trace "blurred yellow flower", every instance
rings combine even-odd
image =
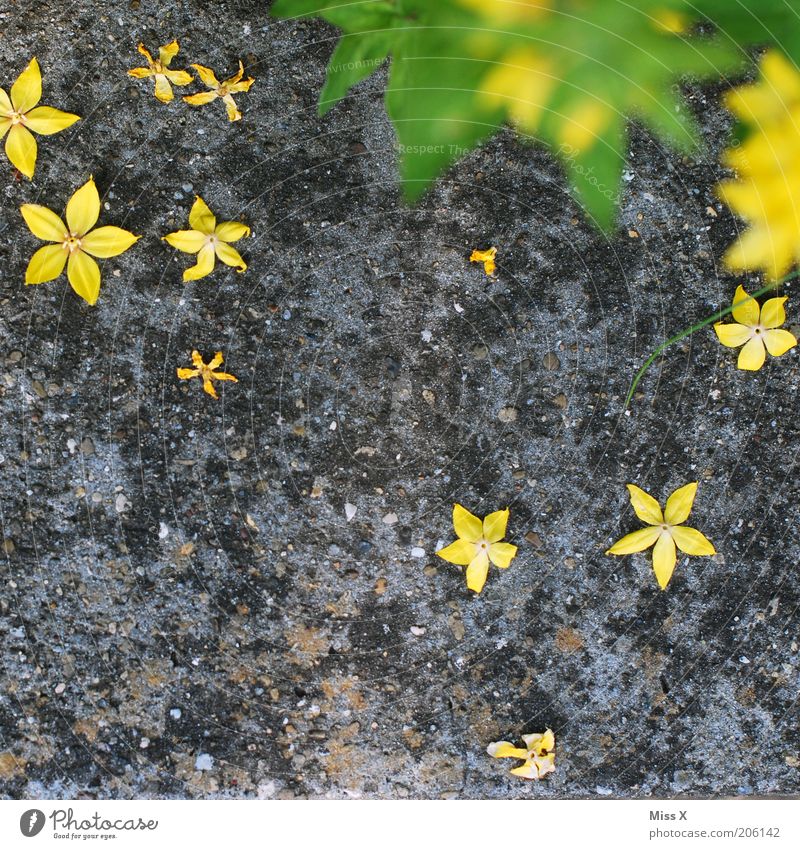
[[[511,121],[524,131],[530,133],[535,132],[557,82],[558,78],[550,61],[541,57],[533,50],[527,47],[513,49],[494,65],[483,80],[479,94],[481,101],[489,107],[497,106],[505,108]]]
[[[146,68],[135,68],[128,71],[129,75],[137,79],[141,79],[153,76],[155,80],[155,97],[164,104],[172,101],[174,96],[171,84],[178,86],[185,86],[191,83],[194,79],[188,71],[170,70],[168,66],[180,50],[177,40],[173,41],[159,48],[159,57],[156,61],[142,43],[137,44],[137,49],[145,58],[148,64]]]
[[[217,351],[210,362],[206,364],[197,350],[193,350],[191,356],[195,368],[176,368],[178,379],[185,380],[200,376],[203,381],[203,390],[217,400],[218,395],[213,384],[214,380],[238,382],[236,376],[216,370],[225,362],[222,352]]]
[[[734,296],[732,313],[735,323],[715,323],[714,329],[721,343],[727,347],[735,347],[744,346],[738,356],[738,368],[745,370],[759,370],[765,362],[765,350],[777,358],[798,344],[797,339],[789,331],[778,329],[787,320],[783,305],[788,298],[780,297],[768,299],[761,308],[755,299],[750,299],[743,286],[739,285]]]
[[[761,269],[770,280],[778,280],[795,264],[800,254],[800,169],[797,165],[800,148],[800,72],[784,57],[774,50],[767,53],[761,61],[761,81],[729,91],[725,100],[727,107],[750,128],[750,134],[742,144],[725,152],[722,162],[737,172],[739,178],[721,182],[717,190],[720,197],[738,216],[749,222],[749,228],[726,252],[724,262],[733,271]]]
[[[500,568],[507,569],[517,552],[517,546],[499,541],[505,536],[509,513],[508,509],[491,513],[482,521],[459,504],[455,504],[453,510],[453,523],[457,539],[454,543],[436,552],[440,557],[453,564],[467,566],[466,576],[468,588],[480,594],[487,578],[490,561]]]
[[[170,245],[183,252],[197,254],[197,264],[183,271],[183,281],[196,280],[206,276],[212,272],[215,266],[215,256],[227,265],[234,267],[239,272],[245,272],[247,265],[241,256],[229,243],[250,235],[250,228],[242,223],[230,221],[217,224],[215,217],[202,199],[198,195],[188,216],[192,230],[177,231],[162,237]]]
[[[79,120],[80,116],[47,106],[37,106],[42,96],[42,79],[38,60],[34,57],[20,74],[10,90],[10,96],[0,87],[0,141],[7,134],[5,152],[11,164],[29,179],[33,179],[38,150],[37,142],[30,131],[43,135],[51,135],[62,131]]]
[[[475,11],[485,18],[490,20],[494,23],[533,23],[551,12],[555,0],[459,0],[460,4]]]
[[[496,268],[495,260],[497,252],[497,247],[492,247],[484,251],[474,249],[470,257],[470,262],[482,262],[484,265],[484,270],[487,275],[492,276]]]
[[[698,484],[694,481],[678,489],[669,497],[663,514],[657,501],[635,485],[628,484],[631,503],[637,516],[649,526],[624,536],[604,553],[622,555],[643,551],[655,544],[653,555],[653,566],[657,580],[662,590],[666,589],[674,570],[676,562],[676,546],[686,554],[702,556],[716,554],[715,548],[702,533],[693,528],[683,526],[692,508]]]
[[[243,117],[232,97],[232,93],[247,92],[255,81],[254,78],[242,79],[244,72],[243,64],[239,60],[239,69],[236,74],[220,83],[211,69],[198,64],[191,65],[196,69],[202,81],[210,90],[182,97],[185,102],[194,106],[200,106],[209,103],[218,98],[222,98],[225,105],[229,122],[238,121]]]
[[[91,176],[88,181],[72,195],[66,206],[66,224],[47,207],[27,203],[19,208],[29,228],[36,237],[56,244],[42,247],[33,254],[26,271],[26,284],[39,284],[55,279],[61,274],[66,263],[69,281],[74,291],[92,306],[97,302],[101,281],[100,269],[92,257],[105,258],[116,256],[128,250],[140,237],[118,227],[108,226],[94,228],[100,214],[100,201],[95,183]]]
[[[554,752],[555,740],[552,729],[548,729],[542,734],[521,735],[526,747],[526,749],[518,748],[508,741],[491,742],[487,748],[487,753],[494,758],[516,758],[525,760],[524,764],[511,770],[511,774],[524,778],[534,780],[540,779],[555,769],[554,762],[555,756]]]

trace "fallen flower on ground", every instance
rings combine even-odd
[[[492,247],[484,251],[474,249],[470,257],[470,262],[482,262],[484,265],[484,270],[487,275],[493,276],[496,267],[495,262],[497,251],[497,247]]]
[[[453,513],[453,524],[458,540],[435,553],[452,564],[467,566],[466,576],[468,588],[480,594],[487,578],[490,561],[500,568],[507,569],[517,552],[517,547],[508,543],[500,542],[506,534],[506,527],[509,515],[508,509],[491,513],[482,521],[459,504],[454,504]]]
[[[659,585],[663,591],[669,582],[676,563],[676,545],[684,553],[697,556],[712,555],[716,553],[714,546],[701,532],[693,528],[683,526],[692,508],[698,484],[694,481],[676,490],[668,499],[663,514],[657,501],[637,486],[628,483],[631,503],[637,516],[649,526],[626,535],[604,553],[622,555],[643,551],[655,544],[653,555],[653,567]]]
[[[42,247],[33,254],[26,271],[25,284],[39,284],[55,279],[61,274],[66,263],[68,279],[74,291],[92,306],[97,302],[101,281],[100,269],[92,257],[105,259],[116,256],[128,250],[140,237],[118,227],[108,226],[94,228],[100,214],[100,200],[94,180],[91,176],[88,181],[73,194],[66,206],[66,226],[56,214],[46,207],[27,203],[19,208],[31,232],[40,239],[57,243]]]
[[[794,165],[800,145],[800,124],[797,119],[800,102],[800,75],[793,63],[774,49],[763,56],[760,64],[761,81],[731,90],[725,98],[726,106],[751,130],[744,142],[726,151],[722,162],[737,173],[737,178],[720,182],[717,192],[735,214],[749,222],[750,227],[728,250],[724,258],[726,266],[733,271],[762,269],[769,280],[778,280],[800,257],[800,211],[797,206],[800,193],[800,172]]]
[[[42,79],[38,60],[34,57],[20,74],[10,90],[10,96],[0,87],[0,139],[7,135],[5,143],[5,151],[10,163],[29,179],[33,178],[38,151],[37,141],[31,132],[43,135],[51,135],[62,131],[81,119],[78,115],[47,106],[37,106],[42,96]]]
[[[516,758],[524,760],[524,764],[511,770],[511,774],[536,781],[555,769],[554,762],[555,757],[554,750],[555,743],[554,732],[548,728],[543,734],[522,735],[526,748],[519,748],[507,741],[491,742],[487,748],[487,753],[494,758]]]
[[[239,69],[236,74],[220,83],[212,70],[196,63],[191,66],[195,68],[203,83],[211,90],[184,96],[184,101],[193,106],[201,106],[211,102],[220,97],[225,104],[229,122],[239,121],[243,116],[237,107],[232,94],[240,92],[247,92],[255,81],[254,78],[242,79],[244,72],[243,64],[239,60]]]
[[[183,281],[196,280],[206,276],[212,272],[215,266],[215,256],[227,265],[235,268],[239,272],[244,272],[248,266],[237,251],[228,244],[250,235],[250,228],[242,223],[230,221],[217,224],[215,217],[202,199],[198,195],[189,214],[189,223],[193,229],[173,232],[162,237],[170,245],[183,252],[197,254],[197,263],[183,272]]]
[[[797,345],[797,338],[787,330],[777,329],[786,322],[784,306],[787,297],[777,297],[769,299],[761,306],[739,285],[734,296],[732,314],[735,321],[731,323],[715,323],[714,329],[720,342],[727,347],[736,347],[743,346],[738,358],[738,368],[744,370],[759,370],[764,364],[767,350],[772,356],[778,357]]]
[[[153,76],[155,80],[155,97],[164,104],[173,101],[174,95],[171,84],[178,86],[185,86],[191,83],[194,78],[188,71],[170,70],[168,66],[180,50],[177,40],[173,41],[159,48],[159,57],[156,61],[142,43],[137,44],[137,49],[145,58],[148,64],[147,68],[140,67],[129,70],[128,74],[134,78],[141,79]]]
[[[182,380],[191,379],[197,377],[201,377],[203,381],[203,390],[217,400],[218,395],[213,384],[215,380],[238,382],[236,377],[226,372],[216,371],[225,362],[222,352],[217,351],[211,361],[207,365],[197,350],[193,350],[191,356],[195,368],[177,368],[177,376]]]

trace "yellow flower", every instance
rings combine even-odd
[[[771,50],[761,61],[761,82],[736,88],[726,96],[726,105],[740,120],[750,125],[751,133],[744,143],[726,152],[722,162],[739,173],[739,179],[721,182],[717,190],[719,195],[736,214],[749,222],[750,227],[728,250],[724,258],[726,266],[734,271],[761,269],[771,281],[781,278],[800,257],[800,169],[797,165],[800,146],[800,75],[793,65],[779,53]]]
[[[491,513],[482,521],[459,504],[455,504],[453,510],[453,523],[457,541],[435,553],[452,564],[467,566],[466,576],[468,588],[480,594],[486,580],[490,561],[500,568],[507,569],[517,552],[517,546],[499,541],[505,536],[509,513],[508,509]]]
[[[196,377],[203,377],[203,390],[217,400],[218,396],[213,384],[214,380],[238,382],[237,378],[228,373],[217,371],[224,361],[222,352],[216,352],[214,357],[208,364],[204,363],[201,355],[197,350],[193,350],[191,356],[195,368],[177,368],[177,376],[182,380],[190,379]]]
[[[497,252],[497,247],[491,247],[490,249],[483,251],[474,249],[470,257],[470,262],[484,262],[484,270],[487,275],[492,276],[496,268],[495,259]]]
[[[185,86],[191,83],[194,79],[188,71],[170,70],[168,66],[179,51],[179,45],[176,39],[169,43],[160,47],[158,60],[155,60],[141,42],[137,46],[137,50],[147,59],[148,67],[135,68],[128,71],[129,76],[139,79],[155,76],[155,97],[163,103],[170,103],[174,97],[171,83],[177,86]]]
[[[537,55],[535,51],[528,48],[518,48],[509,52],[493,66],[484,79],[479,94],[480,99],[489,107],[505,106],[512,122],[528,133],[535,132],[558,79],[551,62]]]
[[[512,743],[505,741],[491,742],[487,748],[487,753],[494,758],[518,758],[526,761],[523,765],[511,770],[511,774],[528,779],[537,780],[554,771],[554,755],[555,738],[552,730],[548,729],[542,734],[521,735],[526,747],[525,749],[514,747]]]
[[[503,24],[515,22],[522,23],[532,23],[539,20],[552,12],[553,0],[502,0],[460,0],[461,5],[470,8],[496,24]]]
[[[698,483],[692,482],[678,489],[669,497],[663,514],[657,501],[638,487],[631,484],[627,485],[632,505],[637,516],[650,526],[626,535],[604,553],[608,554],[623,555],[645,550],[655,543],[653,555],[653,567],[660,587],[663,591],[669,582],[676,563],[676,545],[685,554],[702,556],[715,554],[715,548],[703,534],[693,528],[683,526],[692,508]]]
[[[66,206],[66,224],[47,207],[27,203],[19,208],[31,232],[39,239],[57,243],[38,249],[30,259],[26,272],[26,284],[39,284],[55,279],[61,274],[66,263],[69,281],[74,291],[91,305],[96,303],[99,293],[101,280],[100,269],[91,256],[103,259],[116,256],[128,250],[140,237],[118,227],[108,226],[94,228],[100,214],[100,201],[97,189],[92,177],[72,195]]]
[[[250,228],[238,222],[224,222],[217,225],[215,217],[201,198],[197,196],[189,215],[189,223],[193,229],[173,232],[163,237],[170,245],[183,252],[197,254],[197,264],[184,271],[183,281],[197,280],[211,273],[215,265],[215,255],[224,263],[235,268],[239,272],[244,272],[247,267],[240,254],[228,244],[250,235]]]
[[[778,297],[767,300],[761,308],[755,300],[749,298],[743,286],[739,285],[734,296],[732,313],[735,323],[715,323],[714,328],[720,342],[727,347],[738,347],[744,345],[738,356],[738,368],[745,370],[759,370],[765,362],[765,348],[773,357],[781,356],[797,344],[797,339],[789,331],[778,329],[787,320],[783,305],[787,297]]]
[[[233,93],[248,91],[254,82],[254,78],[242,79],[244,72],[242,62],[239,60],[239,69],[236,74],[220,83],[212,70],[204,66],[197,64],[192,65],[197,71],[201,79],[210,91],[184,96],[184,102],[194,106],[200,106],[211,102],[217,98],[222,98],[225,104],[229,122],[239,121],[242,117],[232,96]]]
[[[60,132],[79,120],[80,116],[46,106],[37,106],[42,96],[42,79],[38,61],[33,58],[11,87],[10,96],[0,87],[0,140],[8,134],[5,144],[5,152],[10,162],[29,179],[33,179],[38,149],[37,143],[30,131],[43,135],[50,135]]]

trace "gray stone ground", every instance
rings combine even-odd
[[[392,131],[382,108],[380,74],[320,121],[314,107],[335,33],[321,24],[271,21],[263,3],[59,3],[22,0],[0,12],[0,68],[7,87],[34,53],[45,71],[44,102],[85,116],[72,130],[43,141],[33,185],[2,165],[0,334],[2,582],[1,613],[0,792],[7,797],[621,797],[797,794],[798,790],[798,440],[796,351],[754,374],[742,374],[709,330],[674,348],[646,378],[629,417],[620,408],[633,369],[668,334],[728,303],[736,282],[716,264],[737,226],[712,193],[728,125],[715,91],[693,92],[710,150],[696,161],[682,161],[633,127],[620,231],[610,242],[592,230],[566,194],[563,172],[544,150],[523,146],[508,131],[459,163],[415,209],[402,204],[397,190]],[[64,280],[25,289],[25,263],[39,243],[23,226],[18,205],[39,200],[58,209],[91,173],[105,198],[104,220],[145,235],[130,253],[105,262],[102,297],[94,310],[73,296]],[[701,482],[692,520],[717,544],[717,557],[681,559],[668,593],[658,591],[647,556],[608,558],[602,551],[637,524],[623,485],[634,481],[660,498],[694,478]],[[240,101],[245,120],[229,126],[220,103],[198,110],[156,102],[147,83],[126,78],[139,39],[154,48],[175,36],[182,42],[176,68],[197,60],[227,74],[241,57],[258,82]],[[461,571],[433,555],[452,535],[449,512],[456,499],[480,514],[508,505],[519,555],[508,571],[493,570],[480,598],[467,591]],[[183,226],[195,191],[221,216],[252,224],[244,276],[225,268],[198,283],[180,283],[188,260],[157,238]],[[484,753],[487,742],[549,727],[557,733],[557,771],[538,785],[516,780]],[[174,375],[195,346],[208,356],[220,347],[239,382],[217,403]],[[499,279],[490,282],[467,258],[472,247],[499,246]]]

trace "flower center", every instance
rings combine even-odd
[[[70,233],[65,235],[65,238],[63,244],[64,248],[68,250],[71,255],[81,249],[81,241],[76,233]]]
[[[15,112],[10,113],[9,117],[12,125],[23,124],[25,116],[22,112],[15,111]]]
[[[484,550],[488,550],[489,546],[488,542],[484,539],[481,539],[478,544],[479,549]]]

